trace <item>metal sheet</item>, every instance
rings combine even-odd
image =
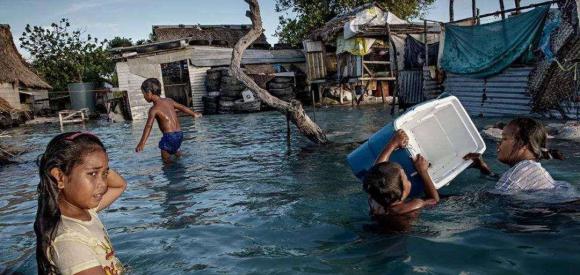
[[[442,86],[435,80],[432,78],[429,72],[429,69],[425,68],[423,70],[423,94],[425,99],[427,100],[435,98],[440,95],[442,90]]]
[[[475,79],[453,74],[448,74],[443,86],[445,91],[450,93],[458,97],[465,108],[470,115],[475,116],[491,117],[496,116],[508,116],[527,115],[531,113],[531,98],[528,91],[528,82],[532,67],[520,67],[518,68],[508,68],[502,73],[486,79]]]
[[[203,112],[204,108],[202,97],[207,94],[205,83],[206,78],[207,74],[207,70],[211,67],[196,67],[189,65],[188,69],[190,81],[193,110]]]
[[[267,50],[247,49],[243,55],[241,63],[244,64],[263,64],[286,63],[305,63],[305,58],[304,53],[300,50]],[[199,67],[229,66],[231,62],[233,48],[223,48],[200,46],[192,48],[192,54],[190,57],[192,65]]]
[[[399,95],[398,95],[400,102],[407,106],[416,104],[424,101],[423,88],[423,81],[422,72],[418,70],[412,71],[399,71],[398,81]]]

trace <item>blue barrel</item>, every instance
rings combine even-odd
[[[71,102],[71,109],[75,110],[79,110],[84,108],[88,108],[91,114],[95,112],[95,92],[97,85],[96,83],[72,83],[68,84],[68,88],[70,96]]]
[[[347,161],[355,176],[362,181],[368,172],[373,166],[377,158],[394,134],[396,130],[393,123],[389,123],[384,127],[373,135],[365,142],[347,156]],[[424,189],[423,181],[415,169],[409,150],[403,148],[397,150],[391,155],[389,160],[397,163],[401,165],[412,184],[411,196],[421,195]]]

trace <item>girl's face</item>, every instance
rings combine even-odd
[[[69,175],[64,175],[62,181],[59,181],[59,187],[61,194],[67,202],[81,209],[89,209],[96,208],[99,204],[103,196],[107,190],[107,179],[109,168],[107,154],[102,150],[97,150],[87,154],[83,159],[81,163],[73,167]]]

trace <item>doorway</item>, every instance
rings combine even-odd
[[[189,76],[188,65],[188,60],[175,61],[177,62],[165,63],[161,64],[161,68],[164,88],[165,92],[165,96],[172,99],[176,102],[188,107],[192,107],[191,89]]]

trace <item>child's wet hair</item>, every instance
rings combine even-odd
[[[556,159],[563,160],[564,156],[557,150],[547,149],[547,131],[541,122],[535,120],[530,118],[515,118],[507,124],[515,127],[514,135],[514,139],[519,148],[526,146],[534,155],[538,161],[541,159]]]
[[[38,270],[38,274],[54,274],[58,273],[55,266],[49,260],[49,250],[50,244],[54,239],[61,217],[60,210],[58,204],[59,189],[57,185],[57,180],[51,175],[50,171],[54,168],[59,168],[65,175],[69,175],[75,166],[81,164],[84,157],[88,154],[99,150],[106,151],[101,141],[95,136],[89,133],[77,132],[71,132],[58,135],[49,142],[44,153],[38,157],[37,162],[39,169],[39,175],[40,181],[37,188],[38,196],[38,205],[34,228],[36,236],[36,255]]]
[[[374,165],[368,172],[363,182],[363,188],[370,196],[374,200],[386,209],[394,202],[395,202],[401,198],[403,193],[403,184],[400,172],[402,168],[398,163],[390,162],[384,162]]]
[[[150,92],[155,95],[160,96],[161,94],[161,84],[159,80],[155,78],[148,78],[142,83],[141,88],[142,92],[145,93]]]

